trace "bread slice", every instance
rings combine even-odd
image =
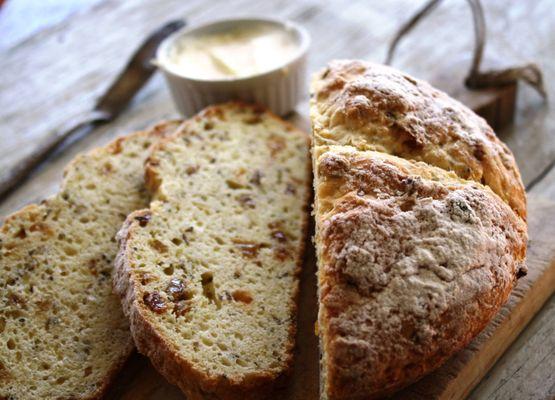
[[[159,144],[153,152],[146,166],[147,183],[154,197],[149,209],[132,213],[119,234],[120,246],[114,279],[115,289],[120,296],[137,347],[169,381],[179,386],[189,399],[261,399],[291,366],[293,354],[298,283],[306,232],[310,182],[308,136],[261,108],[235,103],[228,103],[207,109],[186,123],[177,134]]]
[[[131,336],[117,296],[113,295],[111,281],[112,263],[117,251],[115,235],[128,213],[149,203],[143,183],[142,167],[150,144],[177,128],[177,122],[166,122],[150,130],[118,139],[107,146],[79,156],[66,168],[60,192],[38,205],[30,205],[8,217],[0,230],[0,296],[2,304],[0,311],[0,398],[13,400],[34,399],[91,399],[100,397],[113,377],[133,349]]]
[[[506,300],[518,277],[525,275],[526,229],[526,198],[514,158],[483,120],[459,103],[425,83],[388,67],[360,61],[334,61],[314,79],[312,90],[311,110],[315,196],[316,242],[318,263],[319,312],[318,319],[321,359],[321,398],[332,400],[379,398],[409,384],[438,367],[480,332]]]

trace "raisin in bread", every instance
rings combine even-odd
[[[117,251],[115,235],[128,213],[148,204],[142,169],[150,144],[177,128],[177,122],[167,122],[149,130],[118,139],[107,146],[79,156],[65,169],[63,183],[59,193],[37,205],[30,205],[8,217],[0,231],[0,296],[2,303],[0,311],[0,398],[13,400],[32,399],[88,399],[100,397],[115,374],[133,349],[128,323],[122,312],[118,297],[113,294],[111,281],[112,263]]]
[[[318,262],[319,313],[318,317],[321,360],[321,398],[331,400],[348,399],[371,399],[386,395],[416,380],[439,366],[480,332],[507,299],[519,276],[526,272],[524,264],[527,237],[525,195],[516,164],[509,150],[496,137],[483,120],[459,103],[425,83],[390,68],[360,61],[335,61],[317,76],[313,84],[311,110],[315,196],[316,242]]]
[[[291,367],[293,354],[298,283],[306,231],[311,177],[308,148],[308,136],[261,108],[235,103],[228,103],[209,108],[185,123],[177,134],[160,143],[154,150],[146,166],[147,183],[154,197],[149,209],[133,213],[127,219],[119,235],[120,246],[114,279],[115,290],[120,295],[138,350],[148,356],[156,368],[171,382],[178,385],[189,399],[261,399]]]

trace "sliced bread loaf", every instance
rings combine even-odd
[[[392,68],[356,60],[333,61],[313,80],[311,108],[315,196],[316,242],[318,259],[319,333],[321,356],[321,398],[332,400],[367,400],[383,396],[411,383],[438,367],[479,333],[507,299],[518,278],[525,274],[526,232],[526,197],[516,162],[511,153],[483,120],[463,105],[427,84]]]
[[[298,279],[306,233],[310,180],[308,136],[262,109],[237,103],[212,106],[184,124],[178,133],[157,145],[147,163],[147,181],[154,198],[149,209],[133,213],[127,219],[119,237],[121,248],[116,262],[115,289],[120,296],[137,347],[169,381],[179,386],[189,399],[260,399],[290,367],[293,355]]]
[[[117,296],[113,295],[111,281],[112,263],[117,251],[115,235],[128,213],[149,203],[144,189],[142,169],[150,144],[177,128],[178,122],[167,122],[149,130],[118,139],[107,146],[79,156],[66,168],[60,192],[38,205],[30,205],[8,217],[0,231],[0,297],[2,304],[0,311],[0,398],[13,400],[32,399],[90,399],[100,397],[115,374],[133,349],[131,336]]]

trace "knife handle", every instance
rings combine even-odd
[[[10,192],[31,174],[38,165],[42,162],[51,154],[60,147],[63,142],[77,132],[87,127],[92,127],[100,123],[107,122],[111,119],[107,113],[96,110],[86,113],[71,123],[65,125],[50,135],[37,146],[30,154],[26,156],[12,168],[4,174],[0,176],[0,199],[4,199]]]

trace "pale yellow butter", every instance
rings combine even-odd
[[[224,32],[216,32],[183,37],[169,50],[168,59],[174,70],[190,78],[215,80],[243,78],[266,72],[285,64],[295,56],[299,49],[299,45],[292,32],[271,24],[260,23],[246,26],[238,26]]]

